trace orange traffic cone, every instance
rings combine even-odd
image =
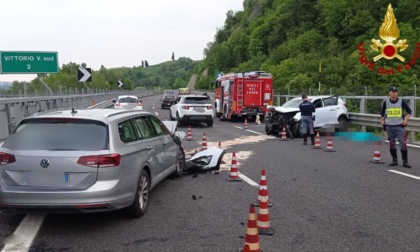
[[[192,137],[192,133],[191,126],[189,125],[187,137],[187,141],[192,141],[193,140]]]
[[[266,195],[269,207],[272,207],[272,202],[268,200],[268,191],[266,177],[266,172],[263,168],[260,181],[259,192],[258,199],[252,204],[255,206],[259,206],[262,198],[262,191],[265,190],[267,191],[267,195]]]
[[[243,252],[247,251],[251,252],[263,252],[260,248],[258,233],[258,230],[256,222],[257,216],[256,218],[255,208],[252,204],[250,207],[246,233],[245,240],[244,249],[240,251]]]
[[[284,125],[282,133],[281,141],[288,141],[289,139],[288,140],[286,133],[286,129]]]
[[[232,160],[230,174],[227,178],[228,181],[242,181],[242,179],[237,175],[239,175],[238,170],[236,159],[236,155],[234,151],[232,154]]]
[[[333,148],[333,144],[332,137],[329,137],[327,141],[327,146],[324,150],[324,151],[329,152],[333,152],[337,151]]]
[[[273,235],[274,233],[274,229],[270,227],[270,220],[268,206],[268,194],[267,190],[262,190],[262,197],[260,203],[258,216],[257,223],[258,232],[259,234],[268,235]]]
[[[379,150],[375,150],[374,153],[373,158],[374,159],[369,161],[370,163],[379,164],[384,164],[384,163],[381,159],[381,155]]]
[[[202,145],[201,150],[206,150],[207,149],[206,136],[204,132],[203,134]]]
[[[317,134],[315,140],[315,145],[311,148],[316,149],[321,149],[320,133],[318,129]]]
[[[248,129],[248,125],[247,118],[245,118],[244,125],[244,129]]]

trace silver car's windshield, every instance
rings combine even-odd
[[[90,151],[107,149],[108,144],[107,127],[105,124],[95,121],[88,120],[70,119],[35,119],[24,121],[16,130],[14,134],[8,137],[4,146],[5,147],[17,150],[90,150]]]

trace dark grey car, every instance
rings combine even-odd
[[[149,191],[169,175],[180,176],[183,170],[185,159],[180,140],[170,132],[158,118],[147,112],[141,111],[125,111],[109,109],[94,109],[73,111],[69,110],[40,113],[23,120],[0,148],[0,209],[5,210],[18,210],[23,211],[36,210],[60,212],[68,212],[79,211],[86,212],[109,211],[125,208],[126,214],[136,217],[144,216],[148,203]]]

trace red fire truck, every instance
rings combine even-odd
[[[272,105],[273,95],[273,82],[271,74],[261,71],[252,71],[254,72],[242,73],[232,73],[220,76],[216,79],[215,83],[216,93],[214,106],[216,111],[216,116],[221,118],[221,120],[230,120],[241,117],[246,117],[251,116],[254,121],[257,115],[259,115],[261,120],[263,119],[267,110],[267,105]]]

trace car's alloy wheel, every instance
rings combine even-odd
[[[131,206],[129,206],[126,210],[126,214],[129,216],[139,218],[137,217],[142,217],[145,213],[148,205],[148,201],[150,186],[150,179],[148,173],[144,170],[142,170],[139,179],[135,196],[134,200]]]
[[[185,153],[182,147],[179,147],[176,164],[176,169],[174,173],[173,174],[174,177],[180,177],[182,174],[184,170],[185,164]]]

